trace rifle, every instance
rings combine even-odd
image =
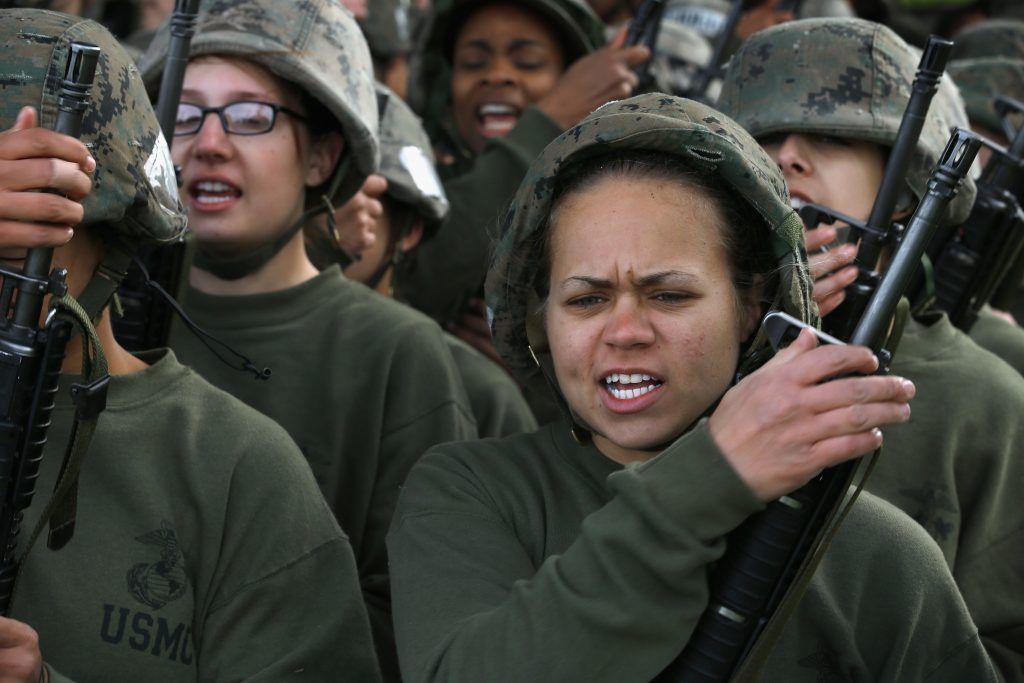
[[[707,64],[699,69],[689,89],[680,95],[684,97],[709,104],[707,91],[713,79],[720,75],[721,70],[720,65],[725,55],[744,8],[744,0],[733,0],[730,11],[715,40],[712,54]]]
[[[140,247],[118,291],[118,297],[123,310],[121,315],[112,317],[112,325],[118,342],[131,352],[167,346],[175,309],[164,298],[154,294],[157,285],[177,301],[181,302],[184,290],[185,274],[191,259],[191,238],[183,235],[177,242],[168,245]],[[178,0],[170,19],[170,45],[157,100],[156,115],[168,145],[172,144],[176,118],[191,42],[198,16],[200,0]],[[180,169],[176,170],[180,187]]]
[[[852,327],[860,318],[872,293],[877,289],[880,276],[876,268],[884,246],[892,241],[895,232],[891,229],[891,219],[904,178],[930,106],[953,45],[950,41],[931,35],[922,55],[912,86],[911,95],[903,115],[876,198],[866,223],[858,221],[847,221],[851,228],[847,243],[859,244],[854,265],[858,266],[858,279],[846,288],[846,298],[825,323],[826,331],[839,338],[850,338]],[[822,207],[811,205],[801,208],[801,216],[809,228],[821,222],[835,222],[834,214]]]
[[[1016,133],[1008,149],[982,138],[982,144],[991,149],[992,154],[977,183],[978,194],[970,215],[964,225],[950,232],[948,238],[930,249],[935,267],[935,306],[947,312],[953,325],[968,333],[976,321],[981,308],[993,295],[1024,249],[1024,215],[1019,198],[1022,193],[1022,170],[1024,166],[1024,128]]]
[[[67,292],[66,269],[51,269],[53,248],[28,249],[23,271],[0,268],[3,284],[0,293],[0,310],[4,314],[0,324],[0,494],[4,495],[0,503],[0,613],[7,615],[19,566],[16,550],[23,517],[33,498],[67,344],[72,332],[72,322],[52,314],[40,328],[40,320],[46,295],[62,296]],[[70,44],[68,59],[57,103],[56,132],[75,137],[79,136],[100,51],[96,45],[77,41]]]
[[[643,0],[636,14],[629,27],[624,46],[645,45],[651,50],[651,57],[642,64],[636,67],[634,71],[638,78],[637,90],[644,89],[650,80],[650,65],[653,59],[667,0]]]
[[[797,580],[810,575],[821,556],[820,535],[833,519],[857,470],[859,459],[828,468],[803,487],[769,504],[763,512],[753,515],[728,536],[727,551],[712,573],[710,601],[681,655],[659,676],[658,681],[705,682],[729,680],[739,669]],[[909,222],[903,238],[886,273],[871,296],[850,337],[850,343],[867,346],[879,356],[881,373],[887,370],[889,355],[882,350],[893,314],[927,246],[970,167],[981,144],[976,135],[956,129],[931,176],[926,193]],[[807,326],[777,312],[765,318],[765,329],[776,344],[795,336],[794,329]],[[834,337],[817,333],[824,343],[836,343]]]

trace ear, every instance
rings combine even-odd
[[[405,236],[400,241],[397,246],[398,250],[403,254],[406,254],[415,248],[420,242],[424,233],[424,221],[422,217],[418,217],[413,223]]]
[[[345,146],[344,141],[340,134],[332,131],[311,142],[310,157],[305,183],[307,187],[316,187],[327,181],[336,167]]]
[[[759,273],[755,278],[753,285],[746,291],[740,294],[740,326],[741,340],[748,339],[761,323],[762,313],[761,301],[763,297],[764,279]]]

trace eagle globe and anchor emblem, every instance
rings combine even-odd
[[[137,541],[160,548],[160,560],[156,562],[136,564],[129,569],[126,577],[129,590],[135,599],[155,610],[161,608],[169,602],[179,599],[187,590],[187,578],[184,566],[184,559],[179,547],[176,534],[167,521],[162,521],[161,528],[136,537]]]

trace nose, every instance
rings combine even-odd
[[[797,176],[810,174],[813,169],[809,156],[806,152],[805,145],[801,136],[789,134],[780,142],[766,147],[769,154],[776,162],[785,175]]]
[[[510,84],[514,82],[516,77],[516,70],[509,59],[504,56],[497,56],[490,61],[487,68],[484,72],[482,78],[483,82],[490,85],[499,85]]]
[[[655,332],[647,312],[635,296],[621,296],[615,301],[604,329],[604,340],[606,344],[625,349],[650,345],[655,341]]]
[[[195,156],[204,159],[222,159],[230,157],[233,148],[228,134],[224,128],[219,116],[214,112],[207,112],[202,121],[200,128],[192,137],[192,149]]]

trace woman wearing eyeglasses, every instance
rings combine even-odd
[[[199,339],[180,327],[170,341],[178,356],[212,382],[278,421],[299,444],[342,528],[351,538],[384,670],[388,673],[390,630],[385,535],[399,487],[413,462],[433,444],[477,436],[465,394],[439,328],[423,316],[345,279],[337,266],[318,273],[306,255],[300,227],[314,215],[340,205],[360,187],[377,164],[377,110],[369,52],[354,21],[337,3],[270,0],[219,3],[217,15],[201,15],[191,46],[172,147],[175,163],[181,167],[182,195],[198,246],[185,303],[188,314],[211,334],[273,371],[268,381],[260,381],[221,362]],[[140,63],[151,86],[159,76],[166,51],[166,32]]]

